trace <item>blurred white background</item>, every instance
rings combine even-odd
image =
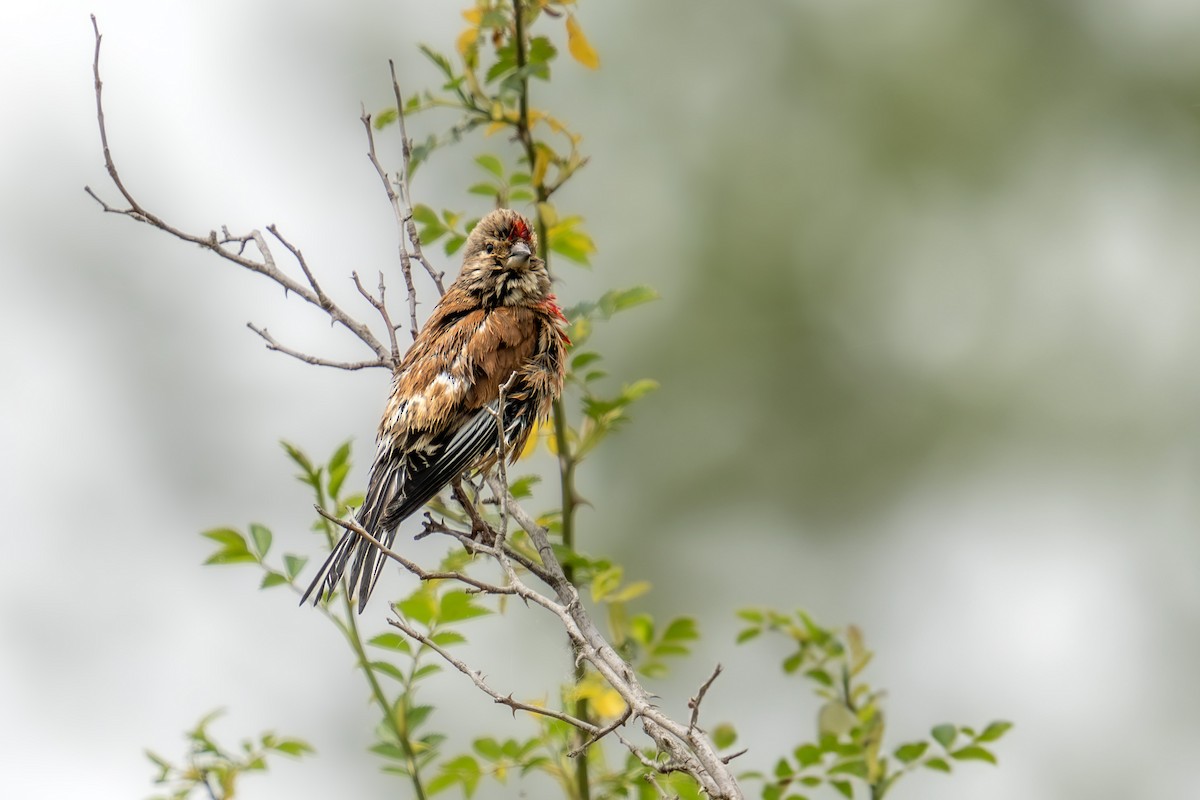
[[[600,249],[592,273],[563,266],[560,296],[571,304],[611,287],[648,282],[665,296],[597,334],[616,380],[655,376],[664,386],[635,410],[633,423],[583,470],[582,549],[611,555],[656,587],[647,604],[657,615],[695,614],[705,637],[662,694],[675,711],[718,659],[728,670],[706,701],[711,718],[736,721],[754,768],[811,732],[816,704],[777,669],[784,649],[733,646],[735,608],[758,604],[807,609],[827,625],[860,624],[878,655],[869,677],[886,688],[891,742],[920,737],[936,722],[1016,721],[997,749],[1002,765],[906,779],[896,798],[1200,797],[1192,756],[1200,746],[1200,643],[1197,270],[1200,157],[1200,6],[1180,0],[987,4],[943,0],[665,4],[583,3],[579,16],[604,64],[591,74],[564,57],[538,99],[583,132],[593,163],[561,194],[560,208],[584,214]],[[143,747],[178,757],[182,731],[218,705],[229,711],[213,730],[230,743],[268,727],[312,741],[320,755],[247,781],[245,797],[406,796],[369,755],[371,708],[334,631],[283,592],[258,593],[254,570],[199,566],[212,549],[199,530],[260,520],[274,529],[277,547],[316,553],[307,498],[276,442],[285,437],[321,457],[352,435],[362,461],[387,389],[386,375],[325,372],[267,352],[243,324],[251,320],[301,349],[358,358],[354,343],[297,301],[201,251],[99,210],[82,185],[116,200],[101,165],[92,92],[90,11],[100,16],[110,141],[126,182],[146,206],[189,231],[279,225],[348,305],[354,303],[348,272],[395,271],[392,215],[366,158],[359,112],[388,106],[386,59],[392,56],[409,91],[436,82],[416,43],[449,51],[462,23],[455,3],[169,2],[14,4],[0,33],[0,172],[6,192],[0,227],[5,312],[0,319],[0,500],[10,513],[0,584],[0,756],[10,797],[137,798],[151,793]],[[533,694],[565,677],[570,660],[547,622],[520,608],[472,640],[497,684]],[[507,145],[477,139],[426,164],[413,190],[427,204],[465,209],[474,153]],[[525,730],[449,675],[427,697],[450,709],[451,750],[479,731]],[[409,579],[391,573],[380,595],[407,593]],[[382,595],[365,618],[382,628]]]

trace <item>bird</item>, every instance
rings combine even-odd
[[[363,502],[354,517],[360,526],[387,547],[394,541],[399,525],[463,473],[489,469],[496,461],[499,441],[497,419],[502,385],[504,389],[503,427],[510,460],[520,453],[536,423],[545,419],[563,388],[568,340],[566,318],[556,301],[546,263],[537,256],[537,233],[525,218],[511,209],[496,209],[481,219],[466,238],[461,271],[440,299],[393,374],[390,396],[377,432],[375,453]],[[301,605],[312,595],[314,605],[334,593],[344,573],[348,575],[348,597],[361,614],[379,578],[385,557],[373,543],[351,530],[346,530],[301,598]]]

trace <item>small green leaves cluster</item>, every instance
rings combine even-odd
[[[978,760],[996,764],[996,758],[987,745],[1000,739],[1011,727],[1011,723],[996,720],[980,730],[947,724],[934,726],[928,739],[908,742],[893,748],[889,756],[884,749],[885,717],[881,705],[882,691],[874,689],[861,678],[873,655],[864,645],[861,633],[854,625],[840,631],[819,626],[803,610],[791,616],[774,610],[753,608],[740,610],[737,615],[747,624],[736,637],[739,644],[769,633],[784,636],[795,648],[781,663],[784,674],[802,676],[824,702],[819,709],[814,741],[800,743],[777,761],[771,774],[747,773],[741,777],[761,780],[763,800],[806,800],[808,791],[827,784],[847,799],[862,796],[881,800],[902,776],[919,768],[950,773],[952,762]]]
[[[255,740],[244,740],[238,748],[231,750],[220,745],[209,733],[208,726],[223,713],[219,710],[206,715],[185,736],[189,747],[181,763],[176,764],[152,751],[146,750],[146,756],[158,770],[152,782],[163,790],[163,794],[154,796],[153,800],[185,800],[194,796],[218,800],[230,800],[235,797],[240,778],[246,774],[266,771],[268,756],[278,754],[298,758],[314,752],[312,747],[301,739],[280,737],[270,732],[262,734]]]
[[[442,774],[427,783],[426,792],[432,794],[453,784],[460,771],[446,767],[449,762],[439,763],[444,735],[427,729],[427,721],[435,708],[417,702],[417,691],[422,682],[444,671],[440,660],[426,644],[412,640],[399,633],[387,632],[371,638],[368,644],[385,652],[391,660],[375,659],[368,665],[375,673],[389,677],[399,688],[390,703],[391,725],[380,725],[377,731],[378,741],[370,749],[385,760],[384,771],[420,782],[422,770],[437,769]],[[458,628],[461,623],[493,612],[479,603],[479,596],[470,594],[444,581],[430,581],[419,584],[413,592],[394,604],[395,611],[420,630],[426,638],[445,650],[466,643],[467,638]],[[458,571],[466,566],[470,556],[460,551],[446,556],[440,568],[446,571]]]

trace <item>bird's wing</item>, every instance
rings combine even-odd
[[[458,428],[440,437],[422,450],[407,454],[402,474],[397,476],[400,483],[380,523],[383,529],[390,529],[409,516],[431,499],[449,482],[481,460],[488,451],[498,446],[497,403],[493,403],[479,410]],[[506,417],[512,419],[513,411],[506,408]]]

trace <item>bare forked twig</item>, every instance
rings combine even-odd
[[[219,236],[215,230],[205,235],[190,233],[175,227],[143,206],[125,185],[111,155],[102,99],[102,83],[99,64],[102,38],[94,14],[92,20],[95,38],[93,66],[97,118],[106,171],[126,204],[123,208],[110,205],[89,186],[84,189],[106,212],[121,215],[163,231],[181,240],[198,245],[239,266],[262,275],[325,312],[333,322],[347,329],[375,354],[374,360],[355,362],[338,362],[299,353],[280,344],[265,334],[265,329],[249,326],[266,340],[268,348],[295,357],[307,363],[344,369],[360,369],[368,367],[392,367],[399,355],[380,342],[367,325],[350,315],[328,296],[309,268],[301,252],[282,236],[273,224],[266,229],[284,246],[297,262],[305,277],[305,283],[295,280],[280,269],[264,236],[257,230],[243,236],[232,236],[224,228]],[[259,255],[257,259],[247,256],[245,251],[252,242]]]

